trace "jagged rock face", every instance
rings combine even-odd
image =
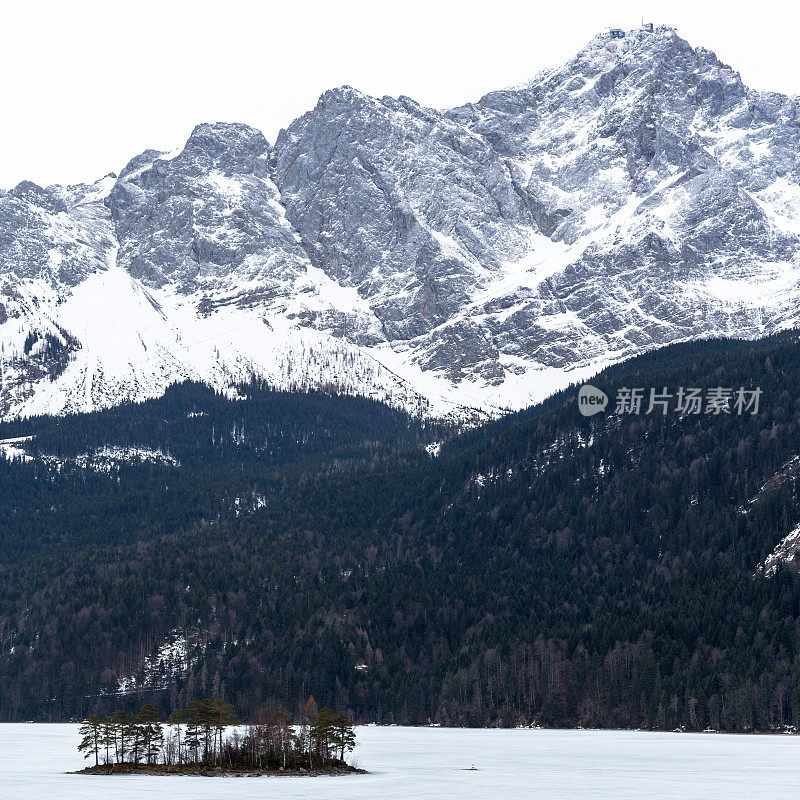
[[[738,333],[752,335],[796,321],[798,293],[797,253],[800,218],[798,100],[746,90],[737,74],[705,49],[693,49],[671,29],[661,28],[654,33],[632,32],[620,41],[598,36],[565,67],[541,75],[524,88],[490,94],[477,103],[448,112],[450,117],[487,139],[525,174],[524,187],[540,231],[570,249],[569,263],[535,287],[492,302],[501,308],[519,302],[515,312],[495,327],[498,350],[513,346],[527,357],[552,366],[567,367],[607,353],[619,356],[691,336]],[[533,326],[519,337],[520,319],[530,320]]]
[[[752,91],[710,51],[693,48],[668,27],[651,32],[633,31],[620,40],[598,35],[568,63],[518,88],[503,90],[451,111],[428,110],[406,97],[374,99],[348,87],[325,93],[314,108],[283,131],[272,149],[259,131],[236,124],[199,125],[177,153],[144,152],[120,173],[90,186],[45,188],[24,183],[0,195],[0,343],[3,367],[0,415],[75,409],[157,394],[172,381],[195,377],[223,387],[256,373],[283,387],[321,386],[376,396],[429,414],[466,406],[490,412],[522,406],[617,359],[674,341],[708,335],[754,336],[797,323],[800,304],[800,117],[797,99]]]
[[[148,285],[160,287],[172,282],[184,293],[217,289],[226,283],[238,302],[252,302],[252,292],[268,295],[306,270],[306,257],[284,215],[277,189],[270,178],[270,149],[262,133],[242,124],[198,125],[180,153],[174,156],[150,152],[141,155],[126,166],[107,200],[120,246],[118,264]],[[256,281],[259,287],[242,285]]]
[[[104,180],[92,187],[82,186],[64,188],[60,187],[43,188],[29,181],[24,181],[11,190],[0,194],[0,280],[5,288],[4,292],[12,295],[19,280],[38,278],[54,285],[74,286],[105,262],[106,253],[113,244],[103,220],[103,214],[91,206],[90,198]]]
[[[94,187],[41,189],[25,183],[2,198],[10,209],[3,263],[9,274],[2,295],[0,416],[82,410],[160,394],[172,382],[190,379],[206,381],[225,390],[258,374],[277,386],[298,389],[318,387],[368,395],[427,414],[429,402],[408,383],[346,339],[368,344],[380,338],[380,325],[367,305],[356,301],[311,264],[287,218],[270,174],[270,150],[262,134],[244,125],[198,125],[183,149],[175,155],[148,151],[132,160],[118,178]],[[18,252],[27,270],[14,268]],[[62,262],[72,271],[55,271]]]
[[[506,166],[485,140],[407,98],[376,100],[347,87],[324,94],[315,108],[280,134],[276,147],[276,179],[290,219],[309,249],[313,262],[340,284],[355,288],[374,308],[389,341],[412,339],[426,334],[461,311],[478,291],[494,280],[506,262],[518,260],[530,250],[530,214]]]

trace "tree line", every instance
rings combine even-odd
[[[354,729],[346,714],[324,707],[319,709],[313,697],[309,697],[302,709],[296,725],[285,711],[260,709],[251,723],[241,726],[235,708],[222,698],[192,700],[186,708],[173,709],[162,724],[158,708],[148,703],[135,714],[122,708],[107,716],[90,715],[78,728],[81,738],[78,749],[86,758],[93,758],[95,767],[132,765],[170,769],[202,768],[277,770],[316,770],[345,765],[345,755],[355,747]]]

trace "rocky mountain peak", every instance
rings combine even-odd
[[[147,149],[140,154],[132,158],[121,171],[119,175],[120,181],[130,179],[146,170],[150,168],[156,160],[167,155],[167,153],[153,149]]]
[[[672,27],[627,31],[622,39],[600,33],[564,65],[542,73],[524,86],[504,89],[447,112],[429,108],[406,96],[374,98],[346,85],[322,94],[316,106],[282,131],[272,149],[261,132],[241,123],[198,124],[182,148],[170,153],[148,150],[131,160],[118,176],[80,187],[39,187],[26,182],[0,196],[0,345],[8,358],[0,414],[70,408],[159,393],[169,382],[193,376],[223,387],[256,373],[281,386],[326,386],[375,396],[434,414],[469,405],[490,413],[527,404],[613,360],[678,340],[711,335],[755,336],[797,323],[800,314],[800,109],[797,99],[749,90],[710,50],[691,46]],[[56,380],[45,384],[23,350],[26,331],[35,329],[65,342]],[[110,298],[129,313],[103,317],[92,297]],[[108,325],[120,330],[123,354],[105,350]]]
[[[343,104],[351,107],[359,105],[372,105],[377,102],[374,98],[349,85],[343,85],[323,92],[318,99],[315,109],[317,111]]]
[[[173,283],[183,292],[193,292],[210,282],[229,279],[236,268],[244,264],[284,264],[283,257],[275,258],[276,252],[295,264],[305,259],[280,207],[278,192],[270,177],[270,149],[264,134],[245,124],[207,123],[196,126],[183,148],[171,155],[149,151],[134,159],[125,169],[110,194],[108,203],[120,246],[117,262],[134,276],[156,287]]]
[[[707,111],[717,115],[729,111],[744,98],[745,89],[737,72],[719,60],[712,51],[702,48],[694,48],[672,28],[662,25],[652,32],[641,30],[628,31],[623,38],[613,38],[607,33],[598,34],[572,59],[560,68],[543,74],[532,81],[529,87],[537,98],[545,96],[552,102],[554,96],[564,92],[589,94],[597,102],[627,103],[632,107],[645,103],[664,112],[671,112],[686,107],[693,109],[705,105]]]
[[[29,204],[52,213],[58,213],[66,210],[65,205],[56,192],[45,188],[29,180],[23,180],[10,190],[5,196],[9,199],[13,199],[22,204]]]
[[[340,284],[353,288],[369,302],[381,322],[386,339],[407,341],[427,333],[454,316],[469,300],[471,291],[499,271],[503,260],[517,258],[529,250],[529,214],[506,166],[487,142],[433,109],[427,109],[407,98],[370,98],[347,87],[324,95],[318,106],[281,133],[276,144],[276,179],[289,220],[297,230],[314,263]],[[483,337],[472,337],[469,359],[476,363],[483,360]],[[436,363],[447,364],[444,355]]]
[[[268,175],[270,148],[264,134],[248,125],[218,122],[197,125],[185,145],[179,157],[182,162],[190,163],[199,171],[217,170],[227,175],[239,174]]]

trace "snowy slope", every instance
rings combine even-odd
[[[47,332],[56,337],[66,330],[80,343],[61,372],[52,379],[45,374],[36,382],[14,384],[14,361],[4,362],[4,384],[9,402],[8,413],[23,415],[83,410],[107,406],[126,398],[138,399],[160,395],[172,383],[187,379],[204,381],[223,389],[248,380],[255,374],[266,378],[276,386],[300,389],[323,386],[338,391],[370,395],[395,405],[426,411],[428,405],[413,389],[374,359],[356,347],[324,333],[294,325],[282,313],[225,306],[208,315],[199,314],[194,298],[182,295],[171,287],[156,289],[146,287],[115,264],[92,275],[63,298],[38,286],[37,305],[18,326],[7,323],[0,330],[11,334],[3,340],[3,353],[22,351],[27,331]],[[303,309],[301,290],[292,306]]]
[[[364,394],[419,413],[449,414],[454,405],[445,401],[433,412],[421,394],[368,353],[329,332],[314,330],[301,322],[310,314],[334,315],[357,308],[360,301],[309,264],[276,201],[269,212],[291,248],[290,259],[276,247],[245,257],[234,275],[195,275],[187,292],[189,278],[152,280],[152,271],[138,278],[119,252],[118,236],[127,245],[131,237],[119,234],[105,202],[109,192],[95,191],[72,207],[36,210],[55,217],[46,230],[64,228],[63,218],[89,217],[103,257],[74,287],[57,280],[49,269],[54,256],[28,279],[8,279],[0,331],[2,362],[2,409],[5,416],[70,412],[108,406],[125,399],[142,399],[159,395],[172,383],[188,379],[204,381],[224,390],[257,375],[280,387],[298,389],[321,387],[352,394]],[[283,281],[269,288],[264,275],[276,265]],[[118,194],[125,190],[131,174],[105,187]],[[59,231],[49,252],[59,251],[58,241],[71,241]],[[178,237],[161,232],[163,241],[172,247]],[[223,191],[232,195],[236,189],[232,178]],[[203,198],[213,204],[219,198],[212,194]],[[141,239],[134,246],[144,249]]]
[[[715,335],[754,337],[797,324],[800,316],[800,106],[797,99],[748,90],[734,70],[664,26],[653,33],[632,30],[620,41],[601,33],[565,65],[541,74],[526,85],[493,93],[470,105],[444,112],[425,108],[408,98],[372,98],[346,86],[323,94],[316,107],[283,131],[274,147],[248,125],[199,124],[183,147],[171,153],[143,152],[120,172],[90,185],[42,188],[26,182],[0,195],[0,416],[82,410],[158,395],[175,380],[198,379],[223,389],[256,375],[285,388],[319,387],[375,397],[417,413],[466,417],[521,407],[622,358],[675,341]]]

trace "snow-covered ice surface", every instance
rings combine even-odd
[[[64,800],[171,798],[218,798],[222,800],[257,798],[302,798],[306,800],[410,800],[414,798],[501,799],[532,796],[554,800],[585,798],[705,800],[747,798],[780,798],[793,796],[800,782],[799,739],[786,735],[765,736],[581,731],[488,730],[359,727],[355,759],[371,774],[338,777],[200,778],[196,777],[78,776],[63,773],[82,767],[83,760],[75,749],[78,740],[77,725],[0,724],[0,795],[6,800],[36,800],[55,796]]]

